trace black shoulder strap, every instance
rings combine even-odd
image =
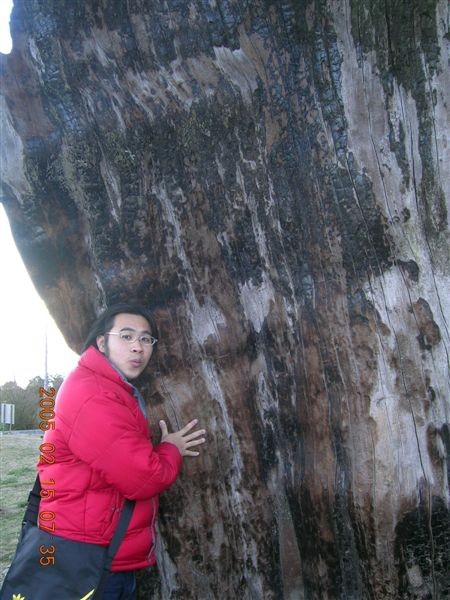
[[[124,505],[119,522],[116,528],[112,539],[108,548],[107,557],[107,563],[109,560],[108,568],[117,552],[121,542],[125,534],[131,519],[135,504],[135,501],[127,499]]]
[[[119,522],[117,526],[110,544],[108,548],[103,570],[100,580],[95,591],[94,599],[99,599],[103,597],[103,593],[107,580],[109,574],[112,561],[117,551],[124,536],[130,521],[135,504],[135,502],[127,499],[125,502]]]
[[[39,506],[41,498],[40,493],[41,487],[39,477],[37,474],[32,490],[29,492],[27,507],[23,518],[23,522],[27,521],[37,525],[37,521],[38,523]]]

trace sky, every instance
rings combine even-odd
[[[70,350],[33,285],[15,245],[3,206],[0,203],[0,278],[2,290],[0,297],[0,342],[2,347],[0,363],[0,386],[9,381],[16,381],[18,385],[25,387],[31,378],[38,376],[45,377],[45,356],[46,336],[48,350],[47,363],[49,375],[66,375],[76,364],[78,356]],[[12,7],[12,0],[0,0],[0,52],[8,54],[11,50],[11,41],[9,33],[9,17]]]

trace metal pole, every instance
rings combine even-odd
[[[45,357],[44,359],[45,363],[44,368],[45,366],[44,381],[44,388],[47,389],[48,387],[48,346],[47,329],[47,325],[46,323],[45,332]]]

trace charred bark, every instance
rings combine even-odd
[[[143,574],[141,597],[151,587],[157,598],[377,599],[444,598],[450,594],[449,463],[449,337],[450,277],[448,211],[450,195],[448,9],[444,0],[212,1],[15,0],[12,24],[14,50],[2,58],[2,197],[20,250],[36,286],[72,347],[78,350],[91,320],[105,304],[122,298],[144,302],[156,310],[161,337],[157,363],[145,386],[152,423],[165,416],[175,428],[196,415],[210,432],[207,452],[198,461],[186,464],[182,478],[162,499],[159,574]]]

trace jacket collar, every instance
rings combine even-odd
[[[133,385],[125,379],[125,378],[109,361],[100,351],[93,346],[90,346],[81,356],[78,362],[79,366],[86,368],[118,384],[129,392],[133,394],[135,389]]]

